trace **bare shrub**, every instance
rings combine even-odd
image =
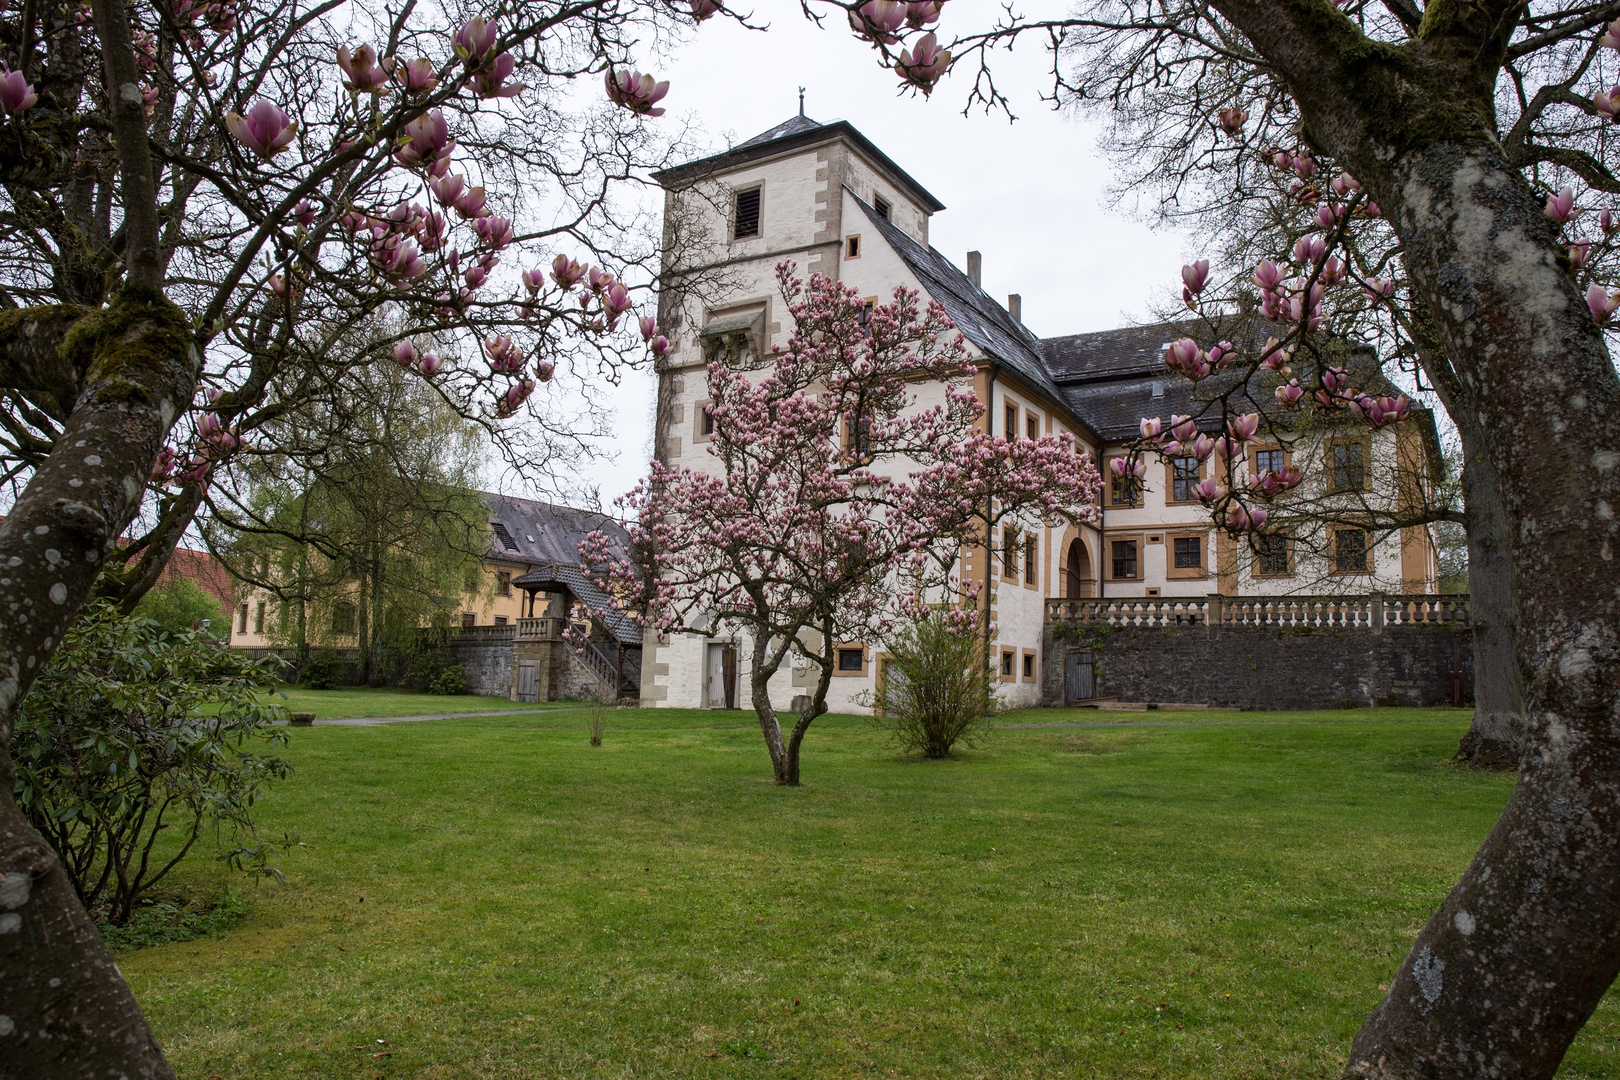
[[[988,734],[988,720],[997,709],[993,693],[995,673],[986,656],[976,609],[925,609],[915,611],[912,621],[884,642],[890,655],[883,668],[883,677],[870,699],[877,713],[873,724],[890,734],[905,752],[919,751],[928,758],[945,758],[958,742],[973,748]]]

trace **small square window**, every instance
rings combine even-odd
[[[837,662],[838,670],[842,672],[860,672],[864,666],[864,650],[860,648],[846,648],[837,650]]]
[[[1290,545],[1286,537],[1278,534],[1263,534],[1255,538],[1256,562],[1256,573],[1261,576],[1287,576],[1292,574]]]
[[[239,625],[238,632],[245,635],[248,630],[249,605],[245,602],[241,604],[239,611]]]
[[[1001,665],[1001,675],[1008,677],[1014,676],[1015,653],[1009,649],[1002,652]]]
[[[465,629],[475,628],[477,618],[476,613],[470,612],[464,612],[461,616],[461,626]]]
[[[860,257],[861,249],[861,237],[857,234],[846,237],[846,259],[855,259]]]
[[[1026,417],[1026,431],[1027,437],[1031,440],[1037,440],[1040,436],[1040,421],[1038,417],[1032,416]]]
[[[1016,581],[1018,576],[1018,543],[1019,535],[1018,530],[1009,527],[1004,528],[1002,558],[1002,577]]]
[[[1038,540],[1035,535],[1031,534],[1025,537],[1024,548],[1025,580],[1026,584],[1034,585],[1038,583],[1037,577],[1039,560],[1038,555]]]
[[[734,208],[734,226],[733,235],[736,240],[760,235],[761,203],[761,188],[754,188],[736,193]]]
[[[261,600],[256,603],[254,622],[254,632],[260,634],[264,633],[264,629],[267,601]]]
[[[493,617],[493,625],[500,626],[508,625],[508,617],[506,616],[497,615]]]
[[[1256,474],[1260,475],[1269,472],[1280,472],[1285,466],[1285,452],[1280,449],[1270,449],[1255,451],[1255,466]]]
[[[510,572],[506,571],[498,571],[496,574],[497,586],[497,590],[501,596],[512,596],[512,588],[511,584],[512,576]]]
[[[1018,406],[1008,404],[1005,408],[1005,437],[1010,440],[1017,437],[1018,425]]]
[[[886,220],[890,219],[892,207],[888,200],[880,195],[874,197],[874,207],[879,215]]]
[[[1029,679],[1033,678],[1035,674],[1035,658],[1033,654],[1027,654],[1022,657],[1022,673],[1024,678]]]
[[[1174,542],[1174,565],[1176,569],[1202,569],[1202,540],[1198,537],[1175,537]]]
[[[1367,572],[1369,568],[1366,531],[1354,529],[1343,529],[1334,532],[1334,553],[1335,569],[1339,572],[1352,573]]]

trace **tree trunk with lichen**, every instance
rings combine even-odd
[[[1515,648],[1516,644],[1513,572],[1509,547],[1509,522],[1502,501],[1500,489],[1486,451],[1470,423],[1460,425],[1466,463],[1461,480],[1467,513],[1468,573],[1474,656],[1474,713],[1469,729],[1459,743],[1459,758],[1479,768],[1506,770],[1518,768],[1523,742],[1523,696]]]
[[[1247,36],[1299,103],[1305,139],[1355,173],[1397,233],[1414,298],[1429,310],[1500,489],[1515,596],[1517,658],[1524,688],[1525,732],[1519,782],[1505,809],[1464,874],[1419,935],[1380,1005],[1355,1036],[1345,1076],[1386,1080],[1472,1080],[1477,1077],[1549,1078],[1620,969],[1620,745],[1615,702],[1620,699],[1620,569],[1615,562],[1620,481],[1620,380],[1575,283],[1562,242],[1522,173],[1506,159],[1496,136],[1492,94],[1520,8],[1500,0],[1434,0],[1413,42],[1398,45],[1369,41],[1354,23],[1320,0],[1217,0],[1216,7]]]
[[[92,1076],[169,1077],[173,1074],[92,921],[79,902],[55,852],[29,824],[14,799],[15,768],[10,754],[17,707],[80,611],[118,537],[138,509],[146,481],[171,425],[191,394],[200,366],[185,316],[155,290],[127,285],[111,306],[63,325],[57,308],[20,313],[0,329],[0,385],[39,392],[44,384],[17,360],[26,352],[59,359],[56,375],[83,373],[61,436],[0,527],[0,592],[7,600],[0,614],[0,1077],[36,1080]]]

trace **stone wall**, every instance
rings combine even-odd
[[[466,674],[469,693],[510,698],[513,691],[513,648],[515,637],[515,626],[492,626],[463,629],[448,635],[444,648],[452,662],[462,666]]]
[[[1129,702],[1198,704],[1243,709],[1316,709],[1375,705],[1427,706],[1450,703],[1452,668],[1460,659],[1465,699],[1471,700],[1473,673],[1472,638],[1469,630],[1438,627],[1388,627],[1378,634],[1366,629],[1223,627],[1213,633],[1204,626],[1071,629],[1060,623],[1048,623],[1043,634],[1043,703],[1063,705],[1065,658],[1072,649],[1092,648],[1096,697]]]

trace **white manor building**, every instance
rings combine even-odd
[[[777,263],[792,259],[803,276],[819,271],[885,303],[899,285],[940,302],[966,339],[978,366],[975,387],[994,435],[1072,434],[1092,455],[1108,480],[1107,459],[1124,453],[1142,417],[1198,412],[1191,385],[1164,368],[1165,343],[1183,334],[1173,323],[1041,340],[1022,324],[1017,295],[1004,306],[980,289],[980,254],[969,251],[965,272],[929,244],[929,221],[944,205],[846,121],[820,124],[800,115],[728,151],[655,174],[666,190],[666,227],[706,236],[666,271],[704,270],[725,283],[717,295],[664,293],[659,320],[672,344],[659,369],[655,454],[667,464],[706,469],[706,364],[715,343],[739,334],[756,357],[787,338],[774,276]],[[1208,511],[1186,489],[1210,467],[1150,457],[1144,489],[1131,493],[1105,483],[1098,526],[1010,530],[966,554],[962,574],[989,585],[1004,705],[1027,706],[1041,702],[1041,644],[1049,597],[1132,599],[1338,593],[1433,593],[1438,570],[1432,535],[1422,525],[1385,534],[1348,526],[1327,530],[1324,543],[1280,542],[1262,558],[1212,526]],[[1394,463],[1417,462],[1425,486],[1438,461],[1432,416],[1418,409],[1417,421],[1376,432],[1346,429],[1296,443],[1291,454],[1264,444],[1250,452],[1249,470],[1297,463],[1307,470],[1305,489],[1361,491],[1394,504]],[[747,707],[747,641],[686,634],[645,641],[640,682],[641,704],[664,707]],[[835,712],[867,712],[858,699],[881,678],[883,655],[880,642],[841,642],[827,707]],[[813,683],[815,673],[800,663],[773,681],[772,702],[784,709]]]

